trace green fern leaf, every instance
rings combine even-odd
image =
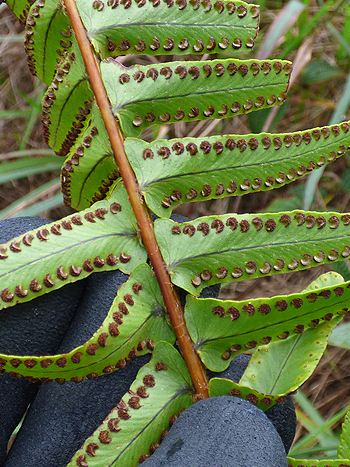
[[[26,30],[25,47],[31,72],[45,83],[50,84],[57,68],[57,63],[61,61],[65,53],[71,49],[73,39],[69,19],[63,14],[63,7],[60,1],[54,0],[36,0],[33,4],[29,12],[26,23]]]
[[[89,117],[93,100],[92,93],[85,75],[85,68],[77,46],[74,46],[71,52],[66,55],[64,60],[57,69],[55,76],[44,97],[43,104],[43,115],[42,120],[44,127],[44,136],[49,146],[60,156],[65,156],[68,152],[83,128],[91,124]]]
[[[264,390],[267,394],[280,395],[287,394],[295,391],[311,376],[319,362],[327,346],[328,338],[334,327],[338,324],[342,317],[337,317],[328,322],[322,323],[314,329],[312,328],[308,329],[302,334],[288,338],[285,341],[275,342],[270,345],[259,347],[254,354],[246,370],[240,383],[248,386],[259,391]]]
[[[302,459],[296,459],[288,457],[288,467],[350,467],[350,459],[344,459],[332,460],[328,459],[322,460],[308,459],[310,460]]]
[[[91,116],[70,152],[63,165],[61,173],[61,183],[65,204],[77,210],[85,209],[93,203],[104,198],[110,187],[119,176],[119,173],[114,160],[113,154],[106,131],[98,110],[93,106]]]
[[[187,368],[179,353],[169,344],[163,342],[158,344],[154,352],[152,360],[140,370],[129,391],[107,417],[100,427],[87,439],[82,447],[74,456],[68,466],[86,465],[99,467],[104,466],[133,467],[139,465],[157,446],[163,433],[167,430],[173,418],[193,403],[191,381]]]
[[[232,196],[241,196],[249,193],[270,190],[281,187],[308,174],[315,169],[324,165],[345,154],[350,145],[350,122],[345,122],[341,125],[319,128],[296,133],[282,134],[237,135],[217,136],[205,138],[186,138],[170,140],[157,140],[151,143],[138,139],[129,138],[124,142],[128,158],[135,172],[143,194],[150,209],[161,217],[169,217],[173,209],[179,205],[188,202],[195,202]]]
[[[338,320],[348,309],[350,294],[350,281],[324,288],[294,294],[240,301],[209,299],[200,299],[188,296],[185,312],[185,318],[191,337],[200,356],[206,367],[213,371],[221,371],[228,367],[229,363],[236,355],[263,345],[286,339],[290,336],[300,334],[310,328],[316,328],[320,323],[334,321],[319,334],[323,341],[323,349],[328,335]],[[257,390],[268,393],[266,387],[257,386]],[[241,384],[249,385],[246,377]]]
[[[311,375],[315,369],[326,348],[329,335],[341,319],[340,317],[336,317],[328,321],[324,322],[316,327],[308,329],[301,334],[292,336],[285,340],[279,341],[266,346],[259,347],[254,353],[239,383],[248,386],[258,391],[268,394],[281,395],[293,392],[299,388]],[[342,284],[343,280],[342,276],[332,271],[321,276],[306,288],[303,292],[316,290],[323,287]]]
[[[338,456],[339,458],[343,458],[350,457],[350,408],[349,408],[342,426],[342,431],[340,437],[340,441],[338,449]]]
[[[193,221],[181,224],[165,219],[158,219],[155,223],[156,236],[173,282],[196,296],[205,287],[217,283],[229,282],[273,275],[311,268],[345,259],[350,255],[350,244],[349,237],[350,215],[331,212],[323,213],[315,212],[294,211],[290,212],[236,215],[232,214],[198,218]]]
[[[178,55],[188,54],[233,52],[246,51],[252,48],[258,31],[259,15],[259,10],[258,6],[239,1],[225,1],[216,2],[214,6],[210,1],[190,0],[169,0],[163,1],[127,0],[122,3],[115,1],[100,1],[93,4],[85,0],[78,0],[77,5],[81,17],[96,51],[103,58],[128,54],[167,55],[165,54]]]
[[[121,286],[105,320],[100,327],[88,341],[71,351],[62,354],[46,356],[21,356],[0,354],[1,371],[13,373],[34,379],[56,380],[60,382],[72,380],[78,382],[84,379],[111,373],[125,366],[132,357],[144,354],[152,350],[155,344],[160,341],[167,341],[173,344],[175,340],[174,334],[166,319],[164,306],[158,284],[149,266],[140,264],[133,272],[128,281]]]
[[[101,63],[101,71],[109,98],[113,107],[114,114],[118,117],[124,134],[130,136],[136,135],[144,128],[152,124],[159,124],[217,118],[226,118],[279,104],[285,100],[291,69],[291,63],[283,60],[271,60],[267,61],[251,60],[244,61],[228,59],[208,61],[174,62],[149,65],[136,65],[126,68],[116,61],[110,60]]]
[[[127,195],[122,185],[118,182],[108,199],[97,203],[91,208],[78,214],[73,215],[26,233],[0,246],[0,279],[1,283],[0,300],[0,308],[6,308],[32,299],[68,284],[84,278],[94,272],[118,269],[129,274],[137,265],[146,262],[147,254],[138,240],[136,222],[130,206]]]
[[[8,6],[12,11],[19,19],[22,23],[25,23],[27,16],[31,6],[34,2],[36,0],[6,0],[6,3]]]

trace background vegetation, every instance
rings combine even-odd
[[[264,131],[294,131],[336,122],[350,117],[350,4],[348,0],[291,0],[287,1],[260,0],[262,15],[261,32],[253,55],[258,58],[288,58],[295,62],[288,102],[279,109],[258,112],[231,120],[213,120],[192,124],[180,123],[147,131],[143,134],[146,139],[164,137],[201,136],[224,133],[244,133]],[[44,143],[40,124],[41,100],[44,90],[43,85],[31,75],[27,67],[23,44],[23,29],[3,3],[0,7],[0,219],[16,216],[37,215],[54,219],[69,214],[69,209],[63,206],[59,186],[59,168],[62,162]],[[295,457],[334,457],[337,443],[337,430],[343,417],[346,404],[350,402],[350,341],[344,343],[339,332],[330,341],[342,347],[330,346],[313,376],[296,395],[299,422],[296,443],[291,454]],[[350,211],[350,159],[342,158],[327,168],[325,172],[313,175],[310,179],[279,190],[236,198],[194,204],[178,209],[181,213],[191,218],[215,213],[273,211],[298,208],[312,208],[318,210]],[[272,295],[276,293],[298,291],[327,268],[268,279],[243,282],[222,289],[222,297],[237,298]],[[349,281],[350,274],[345,262],[338,271]],[[147,60],[157,60],[149,56]]]

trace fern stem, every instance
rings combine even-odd
[[[124,139],[119,124],[112,113],[111,106],[100,73],[99,64],[95,55],[76,7],[75,0],[64,0],[65,6],[77,40],[84,62],[87,74],[105,125],[113,151],[115,160],[123,180],[133,210],[137,221],[141,237],[152,265],[163,296],[164,301],[171,323],[176,335],[178,344],[190,373],[196,393],[196,398],[201,399],[208,397],[208,384],[205,371],[195,350],[184,320],[183,310],[177,294],[171,282],[170,277],[159,249],[149,211],[145,204],[134,173],[127,158],[124,147]]]

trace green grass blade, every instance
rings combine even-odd
[[[324,19],[327,14],[329,14],[331,9],[333,9],[336,3],[341,3],[334,0],[328,0],[317,10],[315,14],[311,16],[307,22],[305,22],[303,26],[295,37],[287,41],[282,51],[281,56],[283,57],[287,57],[302,44],[307,37],[310,36],[315,29]]]
[[[278,44],[281,39],[284,35],[294,24],[298,19],[299,15],[303,12],[306,6],[305,1],[304,3],[299,0],[289,0],[285,6],[281,10],[271,25],[268,31],[265,35],[258,54],[258,58],[263,59],[268,58],[272,53],[274,49]]]
[[[50,202],[54,199],[55,200],[54,208],[58,205],[62,204],[62,194],[55,195],[41,202],[37,203],[43,196],[51,195],[57,191],[60,185],[59,180],[57,178],[47,182],[32,190],[24,196],[18,199],[4,209],[0,211],[0,219],[15,217],[26,215],[37,215],[44,211],[42,203],[46,203]],[[50,208],[52,207],[50,203]]]
[[[56,154],[50,149],[27,149],[23,150],[18,150],[0,154],[0,161],[4,161],[7,160],[20,158],[24,157],[41,156],[53,156]]]
[[[328,420],[324,420],[323,418],[315,408],[311,402],[307,399],[303,393],[300,391],[293,396],[302,409],[308,416],[309,418],[302,421],[302,423],[309,432],[309,433],[295,443],[290,452],[291,456],[299,456],[303,449],[309,446],[313,446],[319,442],[321,446],[325,449],[330,442],[334,443],[338,442],[338,438],[332,431],[332,427],[346,414],[346,409],[345,407]]]
[[[1,110],[0,113],[0,119],[3,120],[11,120],[17,118],[25,118],[29,116],[31,112],[31,110],[29,109],[25,109],[21,110]]]
[[[41,105],[40,105],[43,95],[43,91],[39,88],[38,95],[34,101],[31,106],[31,111],[27,122],[20,142],[19,149],[20,151],[24,150],[27,146],[35,126],[36,125],[41,114]]]
[[[290,457],[288,457],[288,467],[350,467],[350,459],[327,460],[321,460],[309,459],[311,460],[303,459],[294,459]]]
[[[26,158],[15,160],[17,161],[5,162],[0,164],[0,184],[6,183],[11,181],[20,179],[28,177],[34,175],[47,172],[53,172],[58,171],[61,165],[61,161],[55,158],[49,156],[47,157]]]
[[[41,216],[48,211],[55,208],[62,206],[63,202],[61,192],[49,198],[38,202],[33,205],[23,209],[18,213],[17,213],[12,217],[29,216]]]
[[[315,454],[319,457],[325,457],[328,459],[335,459],[337,455],[337,451],[338,443],[339,442],[327,445],[326,444],[324,448],[319,446],[299,451],[297,457],[301,459],[310,457],[314,458]]]

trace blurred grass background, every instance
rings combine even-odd
[[[288,101],[280,109],[256,112],[250,115],[223,121],[215,120],[191,124],[180,123],[146,131],[145,138],[190,136],[267,131],[289,132],[337,122],[350,117],[350,2],[346,0],[291,0],[287,1],[260,0],[262,14],[261,31],[253,56],[260,58],[287,58],[293,60],[294,68]],[[23,27],[2,3],[0,7],[0,219],[16,216],[37,215],[54,219],[67,215],[71,210],[63,206],[59,186],[59,171],[62,161],[44,144],[40,122],[41,101],[45,88],[29,72],[23,47]],[[344,407],[350,403],[350,340],[344,330],[333,336],[332,342],[313,376],[295,396],[299,421],[296,441],[291,454],[297,457],[335,457],[339,429],[344,413]],[[301,208],[323,210],[350,211],[350,158],[342,158],[326,168],[325,172],[316,172],[309,179],[275,191],[224,200],[193,204],[181,207],[178,211],[191,218],[214,213],[272,211]],[[222,296],[242,298],[301,290],[327,267],[308,272],[244,282],[222,289]],[[337,269],[346,279],[350,279],[348,264],[344,264]]]

